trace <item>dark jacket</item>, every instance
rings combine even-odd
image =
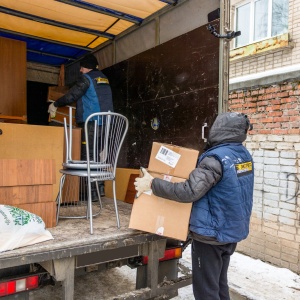
[[[246,238],[249,233],[249,225],[253,199],[253,187],[254,181],[253,162],[250,154],[242,144],[238,143],[219,144],[203,154],[200,158],[202,160],[206,157],[212,156],[216,158],[222,166],[222,177],[218,183],[214,186],[199,200],[193,203],[193,206],[190,221],[190,230],[196,234],[213,238],[222,243],[233,243],[238,242]]]
[[[211,148],[200,157],[198,165],[190,174],[189,179],[184,182],[178,183],[172,183],[156,178],[152,182],[152,190],[155,195],[180,202],[194,202],[192,210],[191,219],[194,223],[194,218],[201,220],[203,230],[198,230],[194,229],[200,224],[190,224],[190,229],[194,238],[203,242],[214,244],[222,244],[240,240],[240,234],[235,232],[233,227],[231,233],[235,238],[226,239],[220,238],[218,231],[222,229],[217,226],[223,222],[221,209],[230,208],[233,200],[238,205],[245,200],[247,208],[252,207],[253,183],[253,164],[252,171],[249,175],[249,184],[245,185],[241,184],[242,191],[237,195],[235,189],[228,187],[232,184],[238,184],[237,173],[234,167],[229,172],[224,165],[225,161],[221,157],[221,152],[229,156],[232,161],[236,160],[235,156],[241,151],[245,157],[252,158],[242,143],[246,138],[249,125],[249,120],[243,115],[231,113],[226,113],[218,116],[209,133],[208,142]],[[224,203],[219,203],[219,206],[213,208],[214,200],[214,193],[219,195],[223,193],[224,181],[230,184],[227,186],[226,197],[223,199]],[[199,205],[204,205],[206,210],[212,214],[216,214],[215,218],[213,222],[208,218],[204,221],[198,210]],[[248,235],[249,221],[251,209],[244,213],[243,226]],[[237,181],[233,182],[227,181],[234,170]],[[244,195],[244,192],[248,192],[249,197],[242,199],[237,199],[241,194]],[[233,221],[234,211],[227,220],[228,224]],[[204,228],[209,228],[213,231],[206,233]],[[210,201],[206,200],[209,195]],[[214,152],[218,147],[219,151]],[[241,235],[245,238],[245,234]],[[231,234],[226,233],[226,236]],[[234,147],[237,151],[235,153]]]
[[[54,106],[59,107],[68,105],[76,101],[76,123],[78,124],[83,123],[86,119],[91,113],[113,111],[112,92],[107,78],[101,71],[97,70],[93,70],[89,72],[80,76],[76,82],[65,95],[54,102]]]

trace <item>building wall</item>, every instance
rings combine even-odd
[[[285,36],[283,38],[279,37],[267,40],[263,42],[252,44],[251,46],[234,49],[232,44],[230,68],[230,78],[233,78],[266,71],[288,66],[292,66],[296,64],[300,64],[300,49],[299,45],[300,39],[300,2],[296,0],[289,0],[289,9],[288,42]],[[231,18],[232,29],[234,26],[234,7],[243,1],[233,0],[231,2],[232,7]]]
[[[289,0],[289,24],[288,35],[276,37],[237,49],[232,49],[230,55],[230,63],[229,110],[242,112],[248,115],[254,127],[248,136],[245,145],[252,155],[255,163],[255,178],[253,211],[251,221],[250,233],[247,239],[238,244],[238,251],[278,266],[287,268],[300,274],[300,145],[300,117],[299,112],[300,100],[300,1]],[[242,1],[232,0],[232,18],[231,23],[233,29],[234,23],[234,6]]]
[[[254,130],[249,133],[245,145],[252,155],[255,163],[254,203],[249,237],[238,245],[238,251],[278,266],[287,268],[300,274],[300,200],[299,196],[300,164],[300,117],[299,113],[300,101],[300,81],[292,81],[269,86],[230,91],[229,110],[246,113],[249,117],[254,126]]]

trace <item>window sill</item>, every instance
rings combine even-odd
[[[289,39],[289,35],[290,34],[287,33],[277,36],[258,42],[234,49],[230,51],[230,62],[234,62],[238,60],[245,59],[247,59],[253,56],[261,55],[276,51],[281,50],[285,48],[290,48],[290,49],[294,47],[294,43]]]

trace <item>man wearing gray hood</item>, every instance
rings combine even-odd
[[[180,202],[193,202],[189,227],[192,244],[193,292],[196,300],[230,300],[227,275],[230,259],[236,248],[237,243],[248,236],[250,219],[253,201],[254,169],[252,157],[242,143],[246,140],[248,130],[253,129],[246,115],[232,112],[218,115],[209,132],[207,149],[199,158],[197,166],[190,174],[188,179],[184,182],[178,183],[172,183],[153,177],[143,168],[144,177],[136,179],[135,186],[138,196],[145,191],[150,190],[157,196]]]

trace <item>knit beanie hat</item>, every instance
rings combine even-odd
[[[98,62],[95,56],[91,54],[89,54],[83,58],[80,62],[80,67],[83,67],[89,69],[97,69],[98,65]]]

